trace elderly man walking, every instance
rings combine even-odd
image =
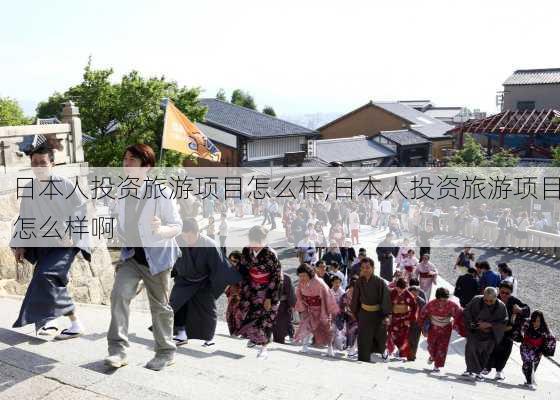
[[[465,350],[465,359],[467,368],[463,376],[473,378],[480,381],[484,380],[484,376],[481,374],[498,342],[499,344],[503,338],[508,316],[506,306],[497,296],[497,290],[493,287],[487,287],[482,295],[474,297],[464,310],[464,314],[465,324],[467,328],[467,340]]]

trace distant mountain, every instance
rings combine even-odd
[[[280,116],[280,118],[299,125],[306,127],[310,129],[316,129],[330,122],[343,115],[343,113],[337,112],[333,112],[329,113],[315,113],[296,115],[295,114],[289,115],[284,115]]]

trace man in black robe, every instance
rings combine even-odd
[[[370,362],[372,353],[377,353],[382,355],[383,360],[387,361],[388,355],[386,348],[387,334],[387,326],[389,325],[392,308],[389,289],[386,282],[382,279],[374,275],[374,261],[370,258],[366,257],[361,262],[361,269],[360,278],[355,282],[352,298],[351,309],[352,313],[358,322],[358,361]]]
[[[512,295],[513,287],[511,283],[507,282],[500,283],[498,299],[504,303],[508,312],[508,319],[503,338],[495,347],[485,368],[481,373],[486,376],[494,367],[496,370],[495,380],[503,380],[505,377],[502,372],[511,354],[514,340],[514,335],[517,335],[517,340],[521,340],[521,328],[530,315],[530,308],[516,297]]]
[[[10,244],[17,264],[26,260],[34,266],[33,276],[27,290],[17,319],[12,327],[18,328],[33,323],[39,335],[59,334],[54,339],[61,340],[76,338],[84,333],[84,327],[76,315],[75,306],[68,290],[69,272],[74,258],[80,251],[87,261],[91,261],[89,235],[80,221],[86,221],[87,207],[86,200],[77,184],[62,176],[51,173],[54,166],[54,151],[48,139],[39,134],[34,145],[28,153],[35,177],[21,188],[21,200],[19,216],[15,224]],[[71,326],[59,332],[59,328],[53,321],[61,316],[67,316],[70,320]],[[31,226],[21,221],[34,221]]]
[[[387,281],[390,282],[393,280],[394,271],[393,270],[393,262],[394,258],[398,255],[399,248],[394,245],[393,239],[393,235],[390,233],[388,233],[385,238],[378,246],[376,249],[377,256],[380,263],[380,276]]]
[[[455,285],[454,296],[459,298],[461,307],[465,307],[472,299],[480,293],[480,288],[479,283],[477,277],[477,272],[475,268],[469,267],[467,273],[458,277]]]
[[[467,369],[463,376],[473,378],[480,381],[484,380],[484,376],[481,374],[497,344],[501,342],[503,337],[508,317],[507,310],[505,304],[497,298],[497,290],[493,287],[487,287],[484,291],[483,295],[474,297],[464,310],[464,319],[467,330],[467,339],[465,349],[465,358]]]
[[[192,217],[183,222],[183,232],[179,240],[182,255],[174,265],[174,277],[175,283],[170,296],[170,304],[174,311],[174,339],[177,345],[185,344],[188,338],[204,340],[206,345],[210,345],[215,333],[217,322],[217,313],[216,300],[224,291],[226,286],[240,282],[241,276],[237,271],[229,266],[226,258],[213,240],[199,233],[198,222]]]

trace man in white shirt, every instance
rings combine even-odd
[[[388,224],[389,215],[391,214],[392,210],[392,206],[390,200],[386,198],[385,198],[381,201],[380,205],[381,219],[381,226],[385,228]]]
[[[306,263],[310,265],[314,265],[317,261],[317,254],[315,244],[309,237],[308,233],[306,231],[305,237],[297,244],[300,260],[302,263]]]

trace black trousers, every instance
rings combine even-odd
[[[510,356],[512,351],[513,345],[513,340],[509,337],[504,337],[502,341],[495,347],[490,357],[486,366],[487,371],[494,368],[498,371],[503,371]]]

